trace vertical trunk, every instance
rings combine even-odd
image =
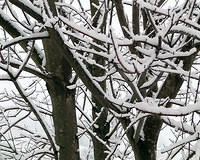
[[[159,132],[162,126],[162,122],[159,116],[151,116],[146,119],[143,131],[144,133],[144,139],[140,138],[139,139],[137,143],[135,144],[136,146],[134,152],[135,152],[136,160],[156,160],[156,156],[157,142],[159,134]]]
[[[76,118],[75,105],[75,98],[74,100],[75,95],[75,91],[66,91],[65,87],[63,86],[62,81],[58,82],[53,80],[52,81],[48,83],[48,90],[50,94],[52,102],[53,108],[53,117],[55,128],[56,142],[59,147],[59,160],[77,160],[79,159],[78,146],[78,140],[76,136],[77,130]]]
[[[52,79],[47,81],[47,88],[51,97],[53,109],[53,117],[55,129],[55,136],[56,142],[59,147],[59,160],[79,160],[78,143],[78,139],[76,138],[77,128],[76,116],[75,105],[75,90],[70,90],[65,86],[70,85],[70,79],[72,75],[72,71],[71,66],[63,59],[62,54],[63,51],[60,46],[60,40],[56,39],[56,35],[54,29],[49,29],[50,39],[44,40],[43,41],[47,64],[46,65],[47,71],[52,75]]]
[[[95,100],[94,95],[92,95],[92,99],[95,105],[93,109],[92,107],[92,113],[93,119],[94,121],[97,117],[98,118],[93,128],[93,130],[99,138],[100,138],[104,141],[108,141],[106,140],[106,136],[109,132],[109,124],[105,121],[107,121],[108,110],[98,103],[98,99],[96,99]],[[94,159],[97,160],[102,160],[106,159],[107,156],[106,149],[105,145],[100,142],[94,137],[92,137],[93,144],[94,148]],[[93,26],[96,27],[98,26],[98,22],[101,17],[102,16],[100,11],[99,10],[98,12],[96,7],[94,7],[94,3],[97,7],[99,5],[99,1],[97,0],[90,0],[91,14],[91,15],[93,18]],[[93,66],[88,66],[90,71],[91,71],[92,75],[97,77],[99,76],[103,76],[105,73],[105,71],[97,67]],[[102,57],[96,56],[94,56],[94,60],[99,64],[104,65],[105,62],[103,58],[102,60]],[[101,24],[101,30],[103,33],[103,28],[104,28],[106,23],[105,20],[105,16],[104,18],[104,22],[105,23]],[[105,91],[106,85],[105,81],[101,83],[101,86]],[[100,112],[102,114],[99,116]],[[102,110],[103,108],[103,112]]]
[[[92,109],[93,119],[94,120],[97,118],[96,122],[93,128],[93,130],[99,138],[100,138],[104,141],[108,141],[106,140],[106,136],[109,132],[109,125],[107,122],[108,109],[99,104],[97,98],[96,100],[92,94],[92,99],[95,105]],[[94,150],[94,154],[95,160],[101,160],[106,159],[107,155],[106,150],[107,150],[104,144],[103,144],[98,140],[94,137],[91,139],[93,140]],[[94,76],[102,76],[104,75],[104,71],[103,70],[96,67],[92,67],[91,72]],[[96,62],[103,65],[104,63],[104,61],[101,57],[100,60],[98,56],[96,56],[93,58],[97,61]],[[105,81],[101,83],[101,86],[105,91],[106,85]]]
[[[136,147],[134,151],[136,156],[136,160],[144,160],[148,159],[149,160],[156,160],[156,153],[158,137],[163,123],[161,118],[158,116],[153,115],[151,116],[146,118],[143,128],[144,135],[144,139],[140,138],[136,145]],[[181,77],[181,76],[177,74],[172,73],[170,74],[169,74],[162,87],[157,97],[158,98],[164,98],[168,97],[172,99],[176,97],[184,81]],[[188,71],[190,70],[196,55],[196,54],[183,58],[184,67],[183,65],[184,70]],[[183,49],[185,50],[189,50],[192,45],[190,44]],[[171,103],[168,103],[166,107],[171,107]],[[179,61],[179,59],[177,59],[177,64]],[[196,49],[199,50],[199,48]]]
[[[59,147],[59,160],[79,160],[78,144],[78,140],[76,136],[77,132],[76,112],[75,109],[75,90],[68,90],[66,86],[70,84],[70,79],[72,75],[72,69],[70,65],[64,59],[62,55],[64,51],[62,50],[60,46],[62,43],[60,39],[57,39],[57,35],[54,29],[48,28],[50,39],[46,40],[43,40],[43,43],[46,56],[46,67],[48,72],[52,75],[52,79],[47,81],[47,86],[49,93],[51,97],[53,109],[53,117],[55,129],[55,136],[56,142]],[[55,2],[58,0],[48,0],[48,4],[53,16],[57,15],[56,11]]]
[[[93,131],[97,134],[97,136],[100,138],[105,141],[106,141],[106,135],[108,134],[109,130],[109,124],[106,123],[107,117],[107,109],[104,108],[103,112],[102,112],[100,117],[99,118],[96,122],[95,124],[97,124],[93,127]],[[106,159],[107,154],[106,151],[107,150],[105,146],[94,137],[93,136],[93,140],[94,152],[94,159],[97,160],[102,160]],[[93,114],[93,119],[95,119],[96,118],[98,113],[100,113],[101,109],[100,105],[95,106],[98,108],[92,110]]]

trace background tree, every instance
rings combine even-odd
[[[180,157],[186,159],[199,159],[199,153],[199,76],[199,16],[199,1],[193,0],[177,1],[173,2],[165,0],[134,0],[130,1],[114,0],[73,0],[69,1],[45,0],[6,0],[1,2],[0,17],[1,34],[0,47],[0,76],[1,84],[10,84],[7,88],[1,87],[0,101],[1,129],[0,146],[1,156],[5,159],[51,159],[64,160],[91,159],[120,159],[153,160],[162,158],[169,159],[176,159]],[[160,134],[168,134],[170,139],[167,147],[159,148],[158,143]]]

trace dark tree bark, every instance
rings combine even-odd
[[[92,99],[95,105],[94,107],[93,105],[92,112],[93,120],[97,119],[95,125],[93,126],[93,130],[96,135],[105,142],[107,142],[106,136],[109,132],[109,125],[110,125],[107,121],[108,109],[103,106],[99,103],[99,100],[95,98],[94,92],[92,95]],[[93,144],[94,148],[94,158],[95,160],[99,160],[106,159],[107,155],[106,150],[107,152],[107,150],[106,146],[99,141],[96,137],[92,137]],[[99,5],[99,1],[97,0],[90,0],[91,16],[92,17],[94,18],[93,24],[91,24],[95,27],[98,27],[98,22],[102,15],[99,9],[98,11],[94,5],[94,3],[97,7]],[[94,66],[88,66],[88,67],[94,77],[95,75],[96,77],[105,75],[105,71]],[[105,65],[105,61],[99,56],[94,56],[94,60],[99,64],[104,66]],[[105,91],[106,87],[106,83],[104,80],[101,84],[101,86]],[[106,23],[103,23],[100,28],[101,28],[102,33],[105,29],[106,25]],[[106,20],[107,15],[103,18]],[[100,117],[99,115],[100,113]]]
[[[55,40],[54,32],[49,30],[50,35],[49,39],[43,41],[45,52],[47,59],[47,65],[46,63],[47,71],[52,75],[52,79],[47,81],[47,88],[51,97],[53,109],[53,117],[55,129],[56,143],[60,147],[59,152],[59,156],[60,154],[59,160],[79,160],[78,144],[78,140],[76,136],[77,132],[76,112],[75,107],[75,90],[71,90],[67,89],[67,85],[70,85],[70,79],[72,75],[72,71],[71,67],[62,57],[60,52],[62,52],[58,44]]]
[[[59,42],[55,40],[56,37],[54,29],[49,29],[49,38],[43,41],[44,48],[46,57],[46,69],[49,73],[51,78],[45,79],[47,86],[48,91],[51,98],[53,110],[53,117],[55,129],[55,135],[56,143],[59,147],[58,153],[54,153],[56,158],[59,154],[59,160],[80,160],[79,153],[79,149],[78,140],[76,136],[77,132],[76,112],[75,107],[75,90],[71,90],[67,89],[67,85],[70,85],[70,79],[72,75],[72,69],[68,62],[63,59],[62,55],[64,51],[61,48]],[[17,28],[13,28],[16,27],[12,25],[1,16],[0,24],[12,37],[16,37],[21,35]],[[25,6],[21,3],[13,0],[12,3],[19,7],[21,7],[28,13],[39,21],[42,21],[42,17]],[[32,58],[39,68],[42,69],[42,60],[39,56],[36,49],[34,48]],[[56,15],[56,11],[54,2],[57,2],[55,1],[49,1],[49,5],[51,10],[54,15]],[[26,51],[27,42],[23,40],[20,44],[25,51]]]
[[[157,89],[157,80],[155,84],[147,89],[140,88],[148,79],[148,74],[151,70],[151,68],[144,69],[142,73],[135,71],[137,81],[136,84],[141,95],[141,98],[134,87],[131,88],[132,83],[126,75],[130,74],[120,63],[120,59],[113,58],[111,62],[107,59],[106,63],[112,63],[113,67],[120,76],[121,80],[130,88],[132,97],[130,101],[128,100],[120,106],[118,102],[112,101],[112,98],[106,97],[103,91],[106,91],[106,80],[101,82],[93,83],[93,77],[100,77],[105,75],[105,71],[108,67],[104,70],[100,67],[94,66],[97,65],[105,66],[105,57],[100,55],[101,51],[93,46],[90,47],[100,54],[93,54],[93,56],[90,60],[95,60],[95,65],[88,63],[91,61],[86,62],[87,57],[80,55],[84,57],[77,60],[74,54],[70,51],[63,38],[66,35],[61,35],[53,23],[51,27],[45,26],[44,30],[48,32],[49,36],[42,40],[46,59],[46,64],[45,69],[49,76],[44,78],[51,99],[53,111],[52,111],[55,130],[55,141],[59,148],[54,154],[56,159],[63,160],[80,160],[79,149],[79,145],[77,135],[77,126],[75,102],[75,89],[68,89],[67,86],[71,85],[72,71],[72,67],[84,84],[91,92],[91,98],[94,105],[92,109],[92,118],[96,121],[92,129],[96,136],[91,136],[94,148],[94,160],[105,160],[108,154],[106,146],[97,139],[98,137],[109,145],[108,137],[107,136],[110,130],[110,125],[107,121],[109,109],[119,114],[124,115],[129,112],[129,108],[123,106],[126,102],[134,104],[142,101],[142,98],[152,97],[159,100],[167,98],[172,99],[176,98],[184,81],[181,75],[173,72],[168,74],[159,91]],[[133,150],[136,160],[156,160],[157,144],[163,122],[160,116],[153,113],[149,116],[137,121],[139,121],[137,126],[129,126],[131,123],[131,116],[117,117],[125,131],[129,127],[131,128],[125,133]],[[143,7],[141,10],[137,4],[133,1],[132,8],[132,29],[133,35],[140,35],[140,14],[143,18],[143,26],[145,30],[145,34],[152,37],[160,38],[151,19],[150,11]],[[140,42],[135,43],[128,31],[129,31],[129,23],[125,14],[122,0],[116,0],[112,2],[117,14],[122,32],[126,40],[133,40],[133,44],[126,46],[128,56],[129,51],[134,59],[144,60],[142,55],[136,47],[141,47]],[[106,13],[101,25],[98,24],[102,17],[101,8],[98,10],[99,0],[90,0],[90,4],[92,21],[92,27],[100,29],[100,33],[108,35],[105,32],[107,25],[107,16]],[[178,65],[181,60],[184,66],[182,68],[185,72],[190,70],[200,49],[199,45],[194,47],[198,50],[188,56],[174,58],[173,64]],[[0,25],[13,37],[17,37],[21,35],[17,27],[11,25],[0,13]],[[39,22],[43,23],[42,16],[32,10],[20,1],[10,0],[10,2],[21,8]],[[112,44],[112,50],[116,57],[114,40],[108,36],[104,45],[96,36],[84,35],[97,45],[105,47],[110,52],[108,45]],[[50,9],[52,14],[46,14],[53,18],[58,15],[55,4],[56,0],[48,0],[49,8],[44,8],[46,12]],[[185,43],[180,51],[190,51],[194,46],[193,41],[191,41],[191,37],[185,34]],[[44,70],[42,64],[42,60],[37,53],[37,51],[34,47],[32,58],[39,69]],[[143,43],[150,47],[141,49],[154,49],[157,57],[162,46],[160,41],[157,46]],[[75,43],[78,47],[79,41],[76,37],[71,38],[69,33],[70,44],[75,38]],[[26,52],[27,41],[23,41],[19,43]],[[151,96],[154,89],[157,92],[156,97]],[[172,104],[167,101],[165,107],[169,108]],[[162,42],[170,48],[163,36]],[[159,6],[166,0],[160,0],[157,6]],[[56,23],[66,25],[60,19]],[[70,31],[73,30],[73,24],[72,27],[66,23]],[[70,34],[77,32],[75,28]],[[141,130],[144,136],[140,137]],[[130,110],[135,107],[130,105]],[[133,63],[126,59],[128,63]],[[169,52],[166,48],[164,51]],[[85,66],[88,70],[84,70]],[[88,75],[86,71],[90,72]],[[192,35],[194,39],[196,37]],[[121,55],[123,57],[127,55]],[[120,110],[122,108],[125,110]]]
[[[52,75],[52,79],[47,81],[47,88],[51,97],[53,109],[53,117],[55,129],[55,136],[56,142],[59,147],[59,160],[79,160],[79,153],[78,138],[76,137],[77,131],[76,111],[75,108],[75,89],[71,90],[67,89],[67,86],[70,85],[70,80],[72,77],[72,69],[68,62],[63,59],[62,53],[63,51],[60,46],[59,39],[57,42],[55,32],[52,28],[48,30],[50,38],[46,40],[43,40],[43,44],[46,56],[46,67],[48,72]],[[55,2],[58,0],[51,0],[53,1],[48,1],[50,8],[52,12],[53,16],[57,16],[56,11]]]

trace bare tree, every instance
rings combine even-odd
[[[199,159],[199,152],[199,87],[199,54],[200,16],[198,0],[188,0],[171,2],[167,0],[76,0],[65,1],[49,0],[6,0],[0,2],[1,6],[0,13],[0,24],[1,28],[0,37],[0,78],[1,84],[9,84],[9,87],[1,87],[0,94],[0,155],[5,159],[46,159],[67,160],[90,159],[98,160],[123,159],[147,160],[166,159]],[[159,136],[165,133],[169,143],[162,147],[158,146]],[[85,144],[87,149],[82,150]]]

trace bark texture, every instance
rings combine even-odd
[[[160,131],[163,123],[161,119],[158,115],[154,115],[147,118],[146,118],[143,131],[144,131],[144,139],[140,138],[136,146],[135,155],[136,153],[136,160],[146,160],[144,159],[152,160],[156,160],[157,143]],[[169,74],[164,83],[163,86],[160,91],[157,98],[168,98],[172,99],[176,97],[184,81],[181,77],[181,76],[177,74],[172,73],[170,74]],[[195,58],[195,57],[199,50],[198,46],[196,54],[194,54],[190,56],[184,58],[183,61],[184,66],[183,67],[184,70],[189,71]],[[185,51],[189,50],[192,45],[190,42],[189,44],[182,49]],[[167,103],[166,107],[171,107],[171,103]],[[177,63],[178,63],[180,59],[177,59]]]
[[[64,61],[62,54],[64,52],[60,46],[61,42],[59,43],[60,40],[56,39],[56,33],[54,29],[50,28],[48,30],[50,37],[49,39],[43,41],[44,48],[46,56],[46,67],[48,72],[52,75],[52,79],[47,81],[47,86],[49,93],[51,97],[53,109],[53,117],[55,129],[55,136],[56,142],[59,147],[59,160],[79,160],[79,153],[78,140],[76,136],[77,132],[76,110],[75,109],[75,90],[71,90],[67,89],[67,86],[70,85],[70,80],[72,76],[72,69],[65,59]],[[56,16],[56,11],[55,2],[58,0],[52,0],[47,2],[54,16]]]
[[[79,160],[78,144],[78,140],[76,136],[77,132],[76,112],[75,109],[75,90],[71,90],[67,89],[67,85],[70,85],[70,79],[72,75],[72,69],[70,65],[63,59],[62,54],[63,50],[60,47],[59,43],[56,39],[55,31],[53,29],[49,29],[50,38],[46,40],[43,40],[43,43],[47,60],[47,65],[46,63],[47,70],[53,78],[47,81],[47,86],[49,93],[51,97],[53,109],[53,117],[55,129],[55,137],[57,145],[60,147],[59,152],[59,160]]]
[[[109,128],[110,124],[108,123],[107,122],[108,109],[103,106],[100,104],[98,99],[96,99],[94,94],[92,94],[92,99],[95,105],[92,109],[92,112],[93,120],[96,120],[95,126],[93,128],[94,133],[101,139],[106,142],[107,141],[106,136],[109,132]],[[96,10],[98,9],[94,6],[94,3],[97,7],[99,5],[99,1],[97,0],[90,0],[91,15],[93,18],[93,24],[91,24],[95,27],[100,27],[102,33],[104,30],[106,25],[105,20],[106,22],[106,15],[104,18],[104,23],[101,24],[101,26],[97,26],[100,25],[98,22],[101,18],[102,15],[101,14],[100,10]],[[94,149],[94,159],[97,160],[101,160],[106,159],[107,155],[106,150],[107,152],[107,150],[104,144],[101,143],[97,138],[92,136],[92,138]],[[91,71],[92,75],[97,77],[99,76],[103,76],[105,73],[105,71],[97,67],[93,66],[88,66],[90,71]],[[98,56],[94,56],[94,60],[99,64],[104,65],[104,59],[101,58],[103,57]],[[106,87],[106,83],[104,80],[101,84],[101,86],[105,91]],[[100,113],[100,117],[99,115]]]

